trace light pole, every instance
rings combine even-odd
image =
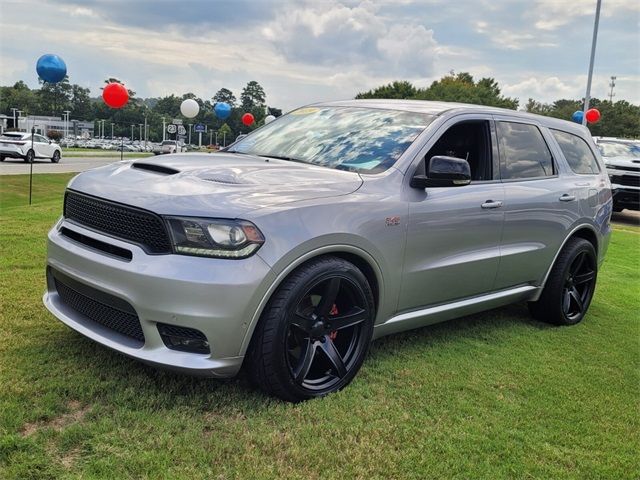
[[[111,137],[112,141],[114,137],[114,127],[115,123],[111,122]]]
[[[618,78],[615,76],[611,76],[611,82],[609,83],[610,89],[609,100],[610,98],[610,103],[613,103],[613,98],[615,95],[613,91],[615,86],[616,86],[615,81]]]
[[[597,41],[597,37],[601,4],[601,0],[597,0],[596,11],[595,17],[591,51],[589,68],[585,98],[583,113],[582,126],[587,124],[586,112],[589,110],[590,94],[593,72],[594,61],[595,57],[595,52]]]
[[[188,124],[189,129],[188,136],[188,142],[190,146],[191,143],[191,130],[192,124]]]
[[[143,124],[141,123],[137,125],[139,125],[139,135],[140,133],[139,137],[141,143],[142,141],[142,128]]]
[[[105,136],[104,131],[104,126],[105,120],[103,120],[105,119],[101,120],[101,139],[104,139]]]
[[[144,119],[144,144],[146,150],[147,144],[147,116],[145,112]]]
[[[133,140],[134,132],[134,126],[136,125],[132,124],[131,125],[131,135],[130,142],[134,141]]]
[[[70,112],[71,111],[67,110],[65,111],[64,112],[65,116],[64,121],[64,136],[67,137],[68,135],[69,130],[68,128],[69,120],[69,116]]]
[[[19,125],[20,118],[23,112],[24,111],[18,110],[17,111],[17,115],[18,113],[17,120],[17,121]],[[18,125],[17,124],[15,128],[18,129]]]
[[[16,108],[11,108],[13,116],[13,128],[16,129],[17,129],[16,116],[16,112],[19,110]]]
[[[162,140],[163,142],[165,141],[166,129],[165,118],[163,115],[162,120],[162,125],[163,123],[162,132]]]

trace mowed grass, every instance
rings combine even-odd
[[[42,307],[47,230],[60,215],[63,189],[69,175],[38,175],[34,206],[24,206],[22,186],[26,177],[0,177],[1,220],[0,225],[0,478],[241,478],[369,479],[380,478],[586,478],[636,479],[640,477],[639,443],[640,353],[640,228],[628,226],[614,232],[606,263],[600,272],[597,293],[586,320],[576,327],[557,328],[531,320],[524,305],[516,305],[375,341],[362,369],[350,387],[326,398],[291,406],[252,390],[244,377],[222,382],[157,371],[93,343],[62,325]]]

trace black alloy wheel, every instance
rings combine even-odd
[[[59,162],[61,157],[60,156],[60,151],[56,150],[54,153],[52,159],[51,157],[51,162],[53,163],[57,163]]]
[[[262,389],[285,400],[294,402],[324,395],[340,390],[351,381],[359,369],[367,352],[373,330],[374,306],[372,291],[365,277],[359,269],[349,262],[335,257],[321,257],[298,268],[286,279],[272,298],[255,331],[247,360],[252,379]]]
[[[542,293],[538,301],[529,303],[530,310],[534,317],[538,320],[559,325],[573,325],[579,323],[584,317],[590,305],[595,289],[597,277],[597,258],[594,246],[588,241],[582,238],[570,238],[559,255],[550,273]]]
[[[287,361],[291,375],[296,383],[311,391],[320,391],[329,390],[343,379],[361,356],[361,350],[365,348],[369,339],[363,336],[364,332],[363,325],[370,317],[364,291],[349,278],[336,275],[322,280],[311,287],[303,296],[288,317],[289,325],[287,336]]]
[[[571,321],[583,316],[586,311],[595,286],[596,271],[595,269],[594,260],[586,250],[577,255],[571,264],[565,276],[565,283],[563,291],[562,306],[564,315]]]

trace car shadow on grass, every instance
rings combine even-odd
[[[47,345],[33,345],[47,360],[43,367],[49,375],[62,375],[66,391],[91,391],[104,402],[126,403],[133,408],[164,408],[175,405],[198,409],[225,411],[229,409],[249,413],[253,410],[265,408],[277,401],[272,399],[253,388],[244,369],[238,377],[230,379],[215,379],[190,376],[149,366],[104,347],[70,330],[59,330],[47,340]],[[530,317],[525,304],[517,304],[385,337],[375,341],[365,362],[383,362],[389,357],[403,351],[407,354],[417,350],[446,348],[453,342],[483,341],[490,342],[508,341],[512,329],[547,329],[555,327],[535,321]],[[44,372],[36,372],[32,374],[39,376]]]

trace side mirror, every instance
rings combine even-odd
[[[444,156],[434,156],[429,160],[429,164],[426,175],[414,175],[410,183],[410,187],[423,189],[429,187],[442,187],[463,186],[468,185],[471,181],[470,167],[466,160],[454,157]]]

